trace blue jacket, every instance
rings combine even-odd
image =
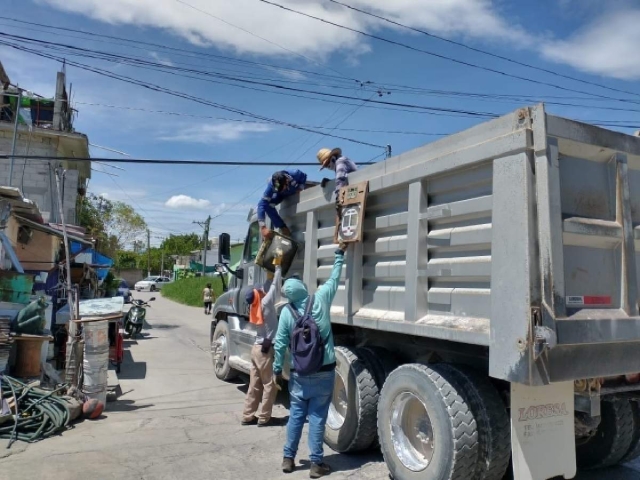
[[[284,191],[280,192],[275,191],[271,182],[269,182],[258,204],[257,209],[258,221],[264,224],[267,214],[272,222],[271,228],[281,228],[286,225],[275,208],[279,204],[288,197],[293,195],[304,188],[306,182],[307,176],[304,172],[296,169],[284,171],[292,177],[292,181]]]
[[[318,326],[321,335],[325,342],[325,348],[323,365],[328,365],[336,362],[330,315],[330,308],[337,291],[339,284],[342,267],[344,263],[344,255],[336,253],[332,272],[330,278],[315,291],[314,302],[311,313]],[[274,345],[275,357],[273,368],[274,372],[281,372],[286,351],[290,344],[290,340],[295,321],[288,308],[284,308],[281,312]],[[287,280],[282,289],[282,293],[293,305],[300,315],[304,314],[309,296],[306,285],[300,280],[293,278]]]

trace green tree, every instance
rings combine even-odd
[[[108,233],[115,237],[119,249],[123,249],[128,245],[132,245],[134,241],[146,231],[147,225],[143,217],[139,214],[129,205],[123,202],[116,201],[112,203],[111,210],[105,219],[105,225]]]
[[[192,251],[197,250],[202,248],[202,239],[195,233],[189,233],[191,234],[171,235],[162,241],[160,248],[164,250],[167,255],[187,255]]]
[[[113,201],[94,194],[90,194],[83,198],[80,206],[79,221],[80,225],[86,228],[88,234],[96,238],[96,249],[114,259],[118,250],[122,250],[133,242],[144,233],[147,227],[145,219],[129,205],[123,202]]]

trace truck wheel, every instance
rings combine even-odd
[[[602,400],[601,405],[601,420],[599,425],[590,435],[576,439],[576,452],[578,469],[594,469],[612,466],[620,462],[630,449],[633,440],[634,424],[633,414],[631,403],[625,399],[614,398],[610,400]]]
[[[357,349],[359,353],[373,368],[379,390],[381,390],[386,379],[391,372],[396,369],[399,363],[393,354],[387,350],[381,347],[363,347]]]
[[[417,364],[405,364],[393,371],[386,381],[381,394],[378,409],[378,430],[383,456],[394,480],[422,480],[426,479],[467,480],[473,478],[478,466],[478,439],[477,424],[470,406],[449,380],[451,373],[439,365],[428,366]]]
[[[620,463],[626,463],[636,459],[636,458],[640,457],[640,404],[634,400],[630,400],[631,405],[633,414],[633,434],[631,446],[629,450],[623,458]]]
[[[236,377],[238,374],[237,370],[232,369],[229,363],[229,348],[228,344],[230,336],[227,321],[220,320],[217,324],[211,340],[211,352],[213,365],[216,377],[224,381],[229,381]]]
[[[377,405],[379,392],[372,368],[364,358],[358,356],[354,350],[346,347],[337,347],[335,351],[336,355],[336,372],[333,396],[326,425],[324,439],[328,446],[341,453],[359,451],[369,448],[375,440],[377,419]]]
[[[478,473],[474,478],[478,480],[502,480],[508,467],[511,454],[510,435],[510,421],[505,405],[496,389],[487,377],[467,366],[443,364],[439,367],[450,373],[449,380],[459,391],[469,406],[477,422],[478,436]]]

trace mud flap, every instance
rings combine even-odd
[[[576,459],[574,425],[574,391],[573,382],[563,382],[542,386],[532,387],[514,383],[511,384],[511,430],[514,480],[545,480],[558,476],[570,479],[576,475]]]

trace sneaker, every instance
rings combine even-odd
[[[242,426],[254,425],[258,423],[258,421],[257,417],[253,417],[252,419],[248,420],[242,420],[241,423]]]
[[[282,467],[282,471],[285,473],[291,473],[295,470],[295,466],[294,459],[286,457],[283,458]]]
[[[312,463],[310,469],[310,478],[319,478],[330,474],[331,470],[329,466],[325,463],[315,464],[317,463]]]

